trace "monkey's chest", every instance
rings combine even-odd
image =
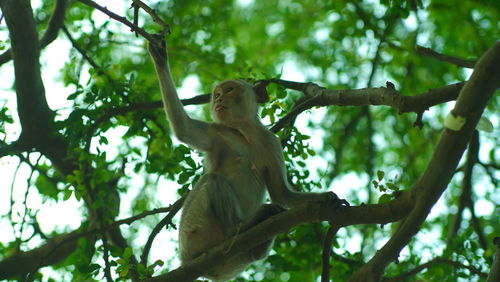
[[[252,174],[253,176],[260,177],[262,169],[260,167],[259,162],[256,156],[252,156],[250,152],[242,150],[235,151],[235,150],[223,150],[211,155],[207,156],[207,160],[210,168],[210,172],[216,172],[221,173],[228,176],[229,178],[233,177],[237,177],[242,175]]]
[[[259,161],[259,154],[252,148],[243,143],[234,142],[232,143],[225,143],[218,146],[217,150],[206,156],[206,164],[207,172],[215,172],[222,175],[234,185],[243,186],[251,185],[259,187],[264,187],[262,162]]]

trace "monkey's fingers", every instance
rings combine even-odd
[[[152,38],[148,43],[148,50],[151,55],[155,60],[159,60],[164,61],[167,59],[167,52],[166,43],[164,39],[164,36],[160,34],[152,34]]]

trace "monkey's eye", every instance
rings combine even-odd
[[[220,97],[221,94],[218,92],[214,94],[214,98],[216,99]]]
[[[224,92],[228,93],[226,92],[232,92],[230,91],[234,90],[234,88],[230,86],[231,87],[228,87],[224,90],[227,90]]]

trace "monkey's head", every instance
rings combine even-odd
[[[264,83],[259,83],[252,85],[245,81],[237,79],[239,80],[226,80],[216,86],[212,92],[211,101],[211,111],[213,119],[216,121],[230,126],[244,123],[250,121],[254,121],[257,115],[258,104],[267,102],[269,99]]]

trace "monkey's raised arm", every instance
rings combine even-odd
[[[163,40],[159,38],[156,42],[149,42],[148,47],[149,53],[153,60],[160,86],[164,108],[171,127],[179,140],[184,143],[203,151],[207,151],[211,148],[213,139],[210,135],[209,130],[209,125],[204,122],[190,118],[185,111],[183,106],[180,100],[172,78],[168,62],[167,49]]]

